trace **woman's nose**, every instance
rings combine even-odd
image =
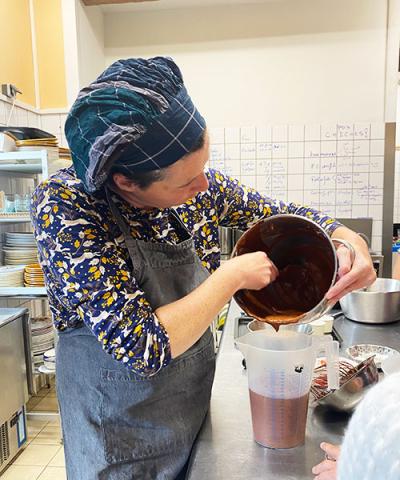
[[[197,188],[198,186],[198,191],[203,192],[207,190],[209,188],[209,184],[208,179],[205,173],[202,173],[200,177],[199,178],[199,182]]]

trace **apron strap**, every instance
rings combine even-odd
[[[107,201],[116,222],[121,231],[132,262],[134,275],[137,279],[141,278],[143,263],[139,260],[146,258],[146,253],[141,249],[140,241],[136,241],[132,236],[128,224],[121,214],[119,209],[112,198],[112,192],[107,186],[105,189]],[[181,244],[192,245],[193,239],[191,234],[179,216],[175,209],[171,208],[169,212],[169,220],[177,233]]]
[[[179,236],[180,242],[186,241],[187,240],[192,239],[192,235],[191,234],[187,228],[174,208],[171,208],[170,211],[169,218],[170,222],[174,225],[176,232],[179,232]]]
[[[122,216],[114,201],[112,199],[112,194],[109,188],[107,186],[105,189],[107,201],[115,220],[123,235],[125,243],[129,253],[132,262],[134,275],[138,278],[140,274],[141,270],[139,259],[138,251],[140,248],[137,242],[133,238],[130,231],[127,223]],[[144,253],[140,252],[142,255]]]

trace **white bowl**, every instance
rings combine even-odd
[[[54,347],[51,349],[44,352],[43,356],[45,360],[54,361],[55,361],[55,356],[56,356]]]
[[[374,355],[374,360],[377,367],[380,368],[383,361],[388,358],[393,357],[400,357],[400,355],[398,351],[392,348],[385,346],[381,345],[365,344],[357,344],[359,345],[354,345],[346,349],[346,354],[352,359],[357,362],[361,362]]]
[[[55,362],[51,362],[44,360],[43,365],[44,363],[45,368],[49,370],[54,371],[56,370],[56,366]]]

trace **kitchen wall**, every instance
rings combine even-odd
[[[51,133],[57,137],[60,146],[69,147],[65,137],[64,130],[65,121],[67,116],[67,110],[60,110],[60,113],[48,113],[40,115],[41,128],[46,131]]]
[[[341,0],[334,2],[327,0],[282,0],[255,4],[250,2],[240,5],[163,9],[157,8],[157,4],[144,4],[127,12],[123,6],[113,12],[110,7],[105,10],[104,31],[106,63],[131,56],[171,55],[182,69],[186,84],[196,104],[207,120],[211,130],[227,127],[255,128],[269,125],[284,126],[289,125],[382,123],[395,120],[396,63],[398,59],[399,23],[395,13],[399,12],[399,1],[353,0]],[[382,200],[379,206],[379,216],[374,223],[374,248],[381,250],[382,220]],[[351,216],[368,215],[370,209],[359,204],[351,210]],[[234,161],[225,157],[226,170],[235,170]],[[350,202],[357,204],[357,199],[351,198]]]
[[[164,10],[149,7],[147,11],[106,13],[104,25],[106,65],[122,57],[136,56],[171,55],[181,67],[191,95],[211,126],[238,126],[249,125],[351,121],[380,122],[384,120],[385,96],[385,73],[387,2],[372,0],[310,0],[284,1],[228,6],[199,7]]]
[[[32,25],[35,59],[35,63],[37,70],[37,105],[42,109],[65,108],[67,104],[65,71],[66,67],[64,60],[64,44],[62,22],[62,17],[61,0],[31,0],[31,7],[33,20]]]
[[[68,67],[66,72],[67,80],[67,90],[68,106],[72,104],[81,88],[91,82],[104,70],[106,63],[104,52],[104,20],[103,13],[100,7],[85,7],[80,0],[62,0],[62,10],[65,51],[65,62]]]
[[[77,25],[79,45],[78,55],[79,75],[79,87],[81,88],[92,82],[105,68],[106,62],[104,52],[104,18],[101,10],[97,8],[84,8],[79,0],[77,2]]]

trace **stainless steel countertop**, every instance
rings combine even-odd
[[[187,476],[188,480],[246,479],[293,480],[312,479],[311,467],[323,459],[319,446],[321,441],[328,441],[332,443],[340,443],[349,418],[347,414],[330,411],[323,407],[309,408],[306,433],[306,440],[303,446],[285,450],[275,450],[262,447],[254,442],[252,433],[251,416],[246,373],[242,366],[242,355],[234,346],[234,321],[241,311],[233,300],[230,307],[217,358],[217,366],[211,401],[210,410],[194,447]],[[358,343],[370,343],[387,345],[400,350],[400,322],[389,325],[375,326],[358,324],[341,317],[335,320],[335,326],[344,340],[342,348]]]
[[[343,339],[343,343],[340,350],[344,351],[348,347],[352,345],[366,343],[389,346],[390,347],[400,351],[400,322],[389,324],[374,325],[370,324],[362,324],[346,319],[343,315],[335,320],[334,324],[336,329]]]
[[[25,308],[0,308],[0,328],[6,325],[17,318],[27,313],[29,311]]]

